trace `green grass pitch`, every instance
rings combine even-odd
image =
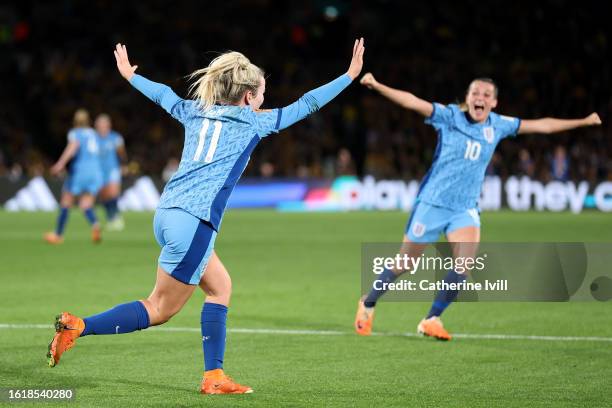
[[[5,325],[51,324],[56,313],[66,310],[84,316],[106,310],[113,305],[146,297],[153,287],[158,249],[152,234],[152,214],[126,214],[126,231],[105,234],[102,245],[93,246],[83,217],[74,209],[63,246],[53,247],[42,243],[42,233],[54,225],[55,214],[0,213],[0,387],[27,388],[75,388],[76,401],[47,404],[55,406],[280,406],[455,407],[612,406],[612,341],[500,339],[457,338],[449,343],[391,334],[413,332],[430,305],[422,303],[379,303],[374,331],[390,335],[362,338],[350,333],[360,289],[360,243],[400,241],[407,215],[400,213],[281,214],[269,211],[229,211],[215,248],[232,275],[234,291],[229,316],[225,370],[238,381],[253,387],[256,393],[242,396],[203,396],[198,393],[202,362],[199,316],[203,295],[198,290],[182,311],[164,326],[178,331],[154,329],[120,336],[94,336],[82,338],[53,370],[46,365],[45,353],[54,330],[42,328],[11,328]],[[612,304],[599,302],[567,303],[457,303],[443,315],[450,333],[612,337]],[[489,241],[586,241],[612,242],[612,216],[600,213],[569,214],[500,212],[483,214],[483,239]],[[331,332],[278,333],[274,330],[305,330]],[[269,333],[239,329],[270,329]]]

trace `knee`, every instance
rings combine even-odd
[[[176,314],[180,311],[180,308],[172,308],[165,305],[156,298],[154,297],[150,297],[143,301],[148,313],[151,326],[163,324],[167,322]]]
[[[228,275],[227,279],[224,279],[223,283],[215,286],[214,288],[208,288],[205,290],[206,296],[207,301],[214,303],[222,304],[228,307],[230,302],[232,291],[232,284],[231,280]]]
[[[89,209],[93,207],[93,199],[92,199],[89,197],[84,197],[80,199],[79,204],[80,209],[84,211]]]
[[[60,202],[61,207],[68,208],[72,207],[73,203],[73,200],[71,196],[62,196]]]

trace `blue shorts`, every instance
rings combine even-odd
[[[107,171],[105,170],[103,173],[103,184],[101,185],[105,186],[112,183],[121,184],[121,172],[120,168],[114,168]]]
[[[480,227],[480,217],[479,210],[476,208],[460,211],[456,211],[441,207],[435,206],[417,201],[407,224],[405,234],[412,242],[425,243],[432,243],[438,241],[440,234],[447,234],[461,228],[468,227]]]
[[[70,174],[66,179],[63,186],[63,190],[69,192],[74,195],[79,195],[85,193],[90,193],[93,195],[97,195],[102,186],[102,177],[100,173],[89,173],[79,172],[81,173]]]
[[[154,235],[161,248],[158,264],[162,269],[176,279],[186,284],[198,285],[212,253],[217,233],[210,223],[202,220],[179,208],[162,209],[158,208],[155,213],[154,220]]]

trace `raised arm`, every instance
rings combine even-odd
[[[592,113],[588,116],[581,119],[568,119],[546,118],[531,120],[522,120],[518,132],[519,134],[530,133],[535,133],[550,134],[570,130],[581,127],[601,125],[601,119],[597,113]]]
[[[377,81],[371,73],[366,73],[361,79],[360,83],[368,88],[376,91],[386,98],[408,110],[412,110],[426,117],[432,116],[433,111],[433,105],[432,103],[419,98],[409,92],[404,91],[392,88]]]
[[[135,74],[135,70],[139,67],[136,65],[132,66],[129,61],[126,46],[118,43],[114,52],[118,69],[120,73],[128,82],[151,100],[160,106],[170,114],[173,107],[183,100],[175,94],[169,86],[151,81],[139,75]]]
[[[278,130],[284,129],[301,120],[310,114],[318,110],[333,99],[349,85],[360,73],[363,65],[364,43],[364,39],[362,38],[355,41],[350,65],[346,73],[324,85],[308,92],[295,102],[285,107],[280,110],[280,122]]]

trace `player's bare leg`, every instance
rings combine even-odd
[[[480,240],[480,227],[470,226],[457,229],[447,234],[447,239],[450,243],[452,248],[454,258],[462,257],[465,258],[475,258],[478,248],[478,244]],[[438,315],[435,315],[422,319],[419,323],[416,330],[423,335],[433,337],[439,340],[451,340],[452,337],[444,327]],[[468,271],[466,271],[461,275],[467,275]],[[460,278],[465,279],[463,276]]]
[[[190,297],[195,289],[195,285],[189,285],[181,282],[174,278],[158,266],[157,273],[156,282],[152,292],[147,299],[141,301],[145,307],[149,316],[150,326],[160,325],[166,322],[177,313],[179,312]]]
[[[371,334],[373,325],[374,313],[374,308],[376,301],[385,292],[373,290],[368,294],[359,299],[354,325],[356,333],[363,336],[367,336]],[[412,258],[420,257],[428,244],[417,243],[413,242],[405,235],[399,251],[400,255],[406,255]],[[398,271],[394,270],[390,270],[388,273],[390,274],[390,280],[394,280],[407,270]],[[380,276],[384,278],[384,274]]]
[[[97,315],[82,319],[67,312],[64,312],[56,317],[55,325],[56,333],[49,346],[47,356],[49,365],[53,367],[58,364],[63,353],[73,347],[79,337],[91,334],[115,334],[126,333],[165,323],[173,316],[180,311],[195,289],[195,285],[185,284],[173,278],[158,266],[156,281],[153,291],[147,299],[116,306],[112,309]]]
[[[253,393],[252,388],[237,383],[225,374],[222,367],[225,342],[225,322],[224,317],[231,298],[232,283],[228,272],[214,250],[199,285],[206,297],[202,315],[202,330],[205,361],[205,372],[201,383],[200,392],[204,394],[238,394]]]

